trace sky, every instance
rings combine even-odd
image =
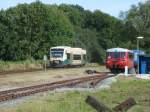
[[[121,10],[122,11],[128,11],[133,4],[136,5],[140,2],[144,2],[148,0],[39,0],[43,3],[50,4],[58,4],[58,5],[63,3],[68,4],[75,4],[75,5],[77,4],[83,7],[84,9],[93,11],[97,9],[103,11],[101,12],[107,13],[113,16],[118,17]],[[0,9],[6,9],[10,7],[16,6],[19,3],[30,3],[36,1],[34,0],[0,0]]]

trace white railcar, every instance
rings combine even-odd
[[[86,62],[86,50],[84,50],[81,48],[74,48],[67,46],[57,46],[55,47],[51,47],[50,50],[50,66],[53,67],[59,67],[74,66],[81,66],[85,64]]]

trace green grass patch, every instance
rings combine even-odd
[[[14,62],[8,61],[0,61],[0,71],[5,71],[20,70],[35,69],[43,68],[42,67],[42,61],[40,60],[34,60],[30,59],[32,60],[18,61],[12,61]]]
[[[110,89],[103,90],[98,92],[78,92],[78,91],[50,94],[48,96],[44,97],[38,98],[38,100],[35,100],[25,103],[18,107],[17,108],[15,112],[96,112],[96,110],[95,110],[85,103],[85,98],[86,100],[87,95],[91,95],[95,97],[99,100],[100,100],[106,104],[111,108],[117,105],[121,102],[125,100],[129,97],[133,97],[136,100],[137,104],[137,105],[127,111],[130,112],[149,112],[150,108],[150,101],[146,101],[145,99],[150,99],[150,81],[146,80],[141,80],[133,78],[132,77],[128,78],[122,77],[115,83],[114,83]]]

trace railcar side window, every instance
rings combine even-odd
[[[67,59],[70,59],[70,53],[67,53]]]
[[[73,55],[73,60],[81,60],[81,55]]]
[[[129,58],[132,59],[133,59],[133,53],[129,53]]]

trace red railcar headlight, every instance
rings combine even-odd
[[[109,59],[112,57],[110,56],[106,57]]]

